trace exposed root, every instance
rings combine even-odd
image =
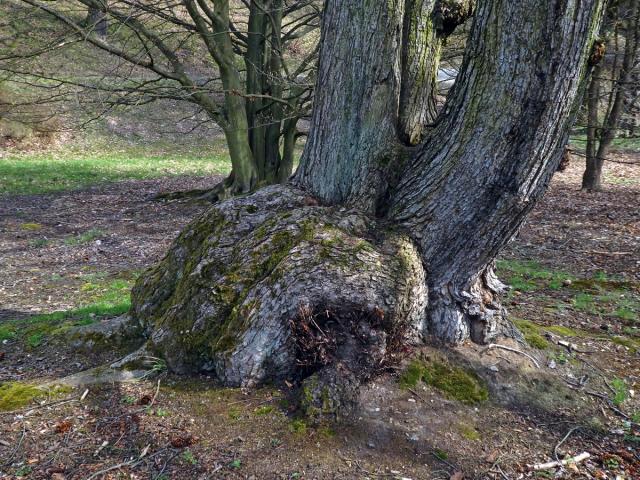
[[[429,333],[448,344],[459,344],[469,339],[479,344],[486,344],[500,336],[522,340],[522,336],[508,319],[506,310],[499,301],[499,294],[507,290],[506,286],[499,281],[494,272],[493,266],[489,266],[465,288],[448,284],[431,287],[429,302]]]
[[[153,200],[165,201],[182,200],[186,200],[190,199],[196,201],[200,201],[212,203],[220,202],[238,195],[242,195],[248,193],[235,182],[233,173],[210,189],[194,189],[185,191],[162,193],[153,197]]]

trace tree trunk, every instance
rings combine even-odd
[[[574,102],[586,72],[591,39],[599,20],[600,2],[554,2],[554,8],[539,0],[484,2],[479,6],[469,40],[469,47],[451,99],[446,106],[446,117],[419,148],[405,170],[392,198],[391,216],[411,233],[418,243],[429,271],[430,301],[430,326],[437,336],[451,342],[463,341],[470,336],[476,341],[486,341],[498,332],[504,316],[496,301],[490,266],[500,250],[516,232],[524,219],[546,188],[561,159],[575,113]],[[502,29],[495,27],[508,18]]]
[[[640,6],[637,0],[630,0],[626,3],[623,15],[625,19],[625,45],[622,63],[616,79],[615,73],[612,83],[611,98],[610,105],[604,118],[602,126],[594,136],[593,131],[588,137],[586,168],[583,176],[582,189],[588,191],[598,191],[602,189],[602,170],[606,157],[615,138],[622,118],[625,94],[629,87],[632,72],[639,47],[640,27]],[[600,88],[600,75],[595,75],[592,81],[593,93],[590,88],[589,113],[589,129],[593,128],[590,121],[594,120],[597,127],[597,113]]]
[[[416,145],[422,141],[426,133],[426,127],[435,122],[438,113],[436,105],[437,89],[437,76],[443,44],[456,27],[466,21],[472,13],[475,2],[471,0],[407,0],[404,13],[401,87],[400,96],[398,134],[403,142],[410,145]]]
[[[599,104],[601,85],[602,66],[600,64],[593,70],[589,84],[587,103],[587,131],[586,156],[586,167],[582,181],[582,188],[586,190],[595,191],[601,189],[601,176],[602,162],[599,162],[597,157],[598,145],[598,137],[600,133],[599,124]]]
[[[131,315],[146,330],[148,350],[163,356],[174,371],[208,370],[228,385],[253,385],[271,381],[302,381],[309,409],[334,410],[350,400],[357,385],[396,357],[402,346],[430,333],[447,343],[486,342],[498,334],[515,335],[495,295],[502,287],[493,274],[491,264],[544,191],[561,158],[575,110],[573,106],[586,70],[603,0],[564,1],[528,0],[487,0],[478,6],[462,71],[440,120],[421,144],[413,148],[402,146],[398,128],[405,2],[374,2],[365,8],[356,0],[326,1],[318,80],[310,136],[293,186],[268,187],[252,195],[223,202],[189,225],[174,243],[165,259],[139,279],[133,293]]]

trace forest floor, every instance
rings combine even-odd
[[[119,182],[54,193],[1,196],[0,206],[0,410],[0,468],[0,478],[61,479],[121,478],[142,479],[476,479],[559,478],[640,479],[640,214],[640,164],[608,163],[604,193],[588,194],[578,191],[582,162],[576,158],[567,171],[557,174],[548,193],[497,264],[500,277],[514,288],[503,299],[540,369],[526,355],[469,345],[451,350],[430,346],[414,351],[404,364],[377,379],[362,392],[359,413],[337,424],[313,425],[289,412],[286,391],[273,387],[254,390],[219,388],[210,377],[178,377],[164,372],[159,361],[156,376],[139,382],[94,385],[76,390],[53,387],[45,394],[28,386],[57,379],[119,358],[124,352],[77,350],[66,334],[77,325],[92,324],[128,311],[128,291],[140,271],[160,258],[182,227],[207,206],[193,203],[152,201],[156,193],[209,186],[217,179],[185,176]],[[462,376],[487,385],[488,399],[464,397],[446,386]],[[533,472],[531,465],[585,453],[591,457],[575,465]],[[416,369],[435,369],[442,378],[414,375]],[[475,374],[455,370],[462,357]],[[640,155],[620,155],[620,160],[640,163]]]

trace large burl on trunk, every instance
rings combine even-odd
[[[133,292],[132,319],[144,327],[148,349],[164,357],[175,372],[210,371],[226,385],[252,385],[285,379],[303,381],[307,406],[333,412],[351,401],[357,385],[390,361],[404,346],[429,335],[448,343],[486,342],[499,335],[515,335],[496,296],[503,287],[492,273],[493,261],[544,191],[561,158],[574,112],[573,105],[588,67],[587,61],[601,14],[602,0],[484,0],[476,8],[465,60],[452,95],[434,123],[420,126],[419,122],[434,119],[430,100],[408,110],[407,103],[432,96],[440,42],[473,12],[474,1],[464,0],[362,2],[355,0],[327,0],[325,7],[315,102],[310,135],[297,172],[289,185],[271,187],[214,206],[184,230],[163,261],[141,276]],[[408,73],[423,67],[423,82]],[[429,45],[415,48],[416,37]]]

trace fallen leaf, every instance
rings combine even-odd
[[[185,448],[191,446],[194,442],[195,444],[195,439],[193,436],[189,435],[184,435],[186,436],[180,436],[170,439],[170,443],[173,448]]]
[[[68,432],[72,427],[72,422],[68,420],[63,421],[56,424],[56,425],[54,429],[55,433],[62,434]]]

